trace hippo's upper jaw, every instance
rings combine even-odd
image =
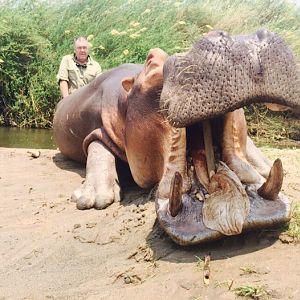
[[[183,127],[205,119],[214,118],[254,102],[271,102],[300,109],[300,72],[292,52],[279,36],[266,30],[260,30],[251,35],[231,37],[222,31],[214,31],[208,34],[196,44],[192,48],[186,55],[169,57],[164,66],[164,82],[160,105],[171,124],[176,127]]]

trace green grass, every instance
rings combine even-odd
[[[300,140],[300,131],[299,120],[293,116],[293,115],[290,111],[280,112],[274,112],[269,110],[262,104],[255,104],[257,105],[252,105],[245,108],[245,113],[247,122],[248,132],[251,137],[257,146],[262,146],[266,145],[271,144],[276,147],[280,148],[285,147],[291,147],[299,148],[300,146],[295,140]]]
[[[288,230],[286,232],[289,236],[293,238],[294,242],[300,242],[300,204],[298,203],[294,203],[292,209],[292,216],[291,220],[289,224]]]
[[[243,297],[254,299],[266,299],[269,293],[267,292],[265,288],[261,286],[244,285],[234,289],[234,293],[238,296]]]
[[[201,271],[205,270],[204,269],[205,263],[205,259],[201,257],[195,256],[197,260],[196,263],[197,270],[198,269]]]
[[[92,47],[92,54],[105,70],[123,63],[143,63],[149,50],[158,46],[170,54],[184,51],[211,29],[221,29],[233,34],[245,34],[261,28],[266,28],[279,34],[286,40],[300,62],[300,9],[285,0],[226,0],[222,1],[208,0],[86,0],[61,1],[23,0],[18,1],[2,0],[0,10],[0,124],[33,127],[50,127],[55,105],[60,98],[56,81],[56,73],[62,56],[72,51],[72,42],[74,37],[80,35],[88,36]]]
[[[256,274],[257,272],[254,266],[248,265],[240,267],[240,270],[243,272],[242,275],[251,274]]]

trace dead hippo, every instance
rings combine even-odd
[[[288,221],[290,217],[290,205],[285,196],[280,192],[283,176],[281,161],[277,160],[272,165],[255,146],[247,134],[246,123],[242,106],[256,102],[270,102],[296,108],[300,108],[300,79],[296,61],[291,51],[280,37],[266,30],[261,30],[251,35],[231,37],[222,31],[213,31],[200,40],[185,55],[169,56],[160,49],[153,49],[149,52],[144,65],[126,64],[106,72],[91,83],[58,103],[53,123],[54,136],[61,152],[72,159],[86,162],[86,179],[82,186],[73,193],[72,197],[79,209],[97,208],[102,209],[121,198],[116,167],[116,158],[127,162],[135,182],[143,189],[157,185],[155,200],[158,219],[161,225],[174,241],[183,245],[194,244],[218,238],[224,235],[240,234],[242,230],[273,225]]]

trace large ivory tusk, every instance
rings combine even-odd
[[[174,217],[178,214],[182,207],[182,177],[180,173],[179,172],[175,172],[171,182],[170,192],[169,205],[169,210],[172,217]]]
[[[275,200],[277,198],[280,191],[282,187],[283,179],[283,170],[282,163],[280,159],[276,159],[271,169],[268,177],[266,181],[257,191],[259,195],[265,199],[271,200]]]

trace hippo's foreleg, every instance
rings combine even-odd
[[[82,186],[73,192],[72,199],[76,203],[78,209],[88,209],[93,207],[97,209],[103,209],[113,203],[113,202],[120,201],[120,190],[116,168],[115,156],[110,152],[107,149],[99,140],[97,140],[90,143],[87,152],[86,175],[86,179]]]

